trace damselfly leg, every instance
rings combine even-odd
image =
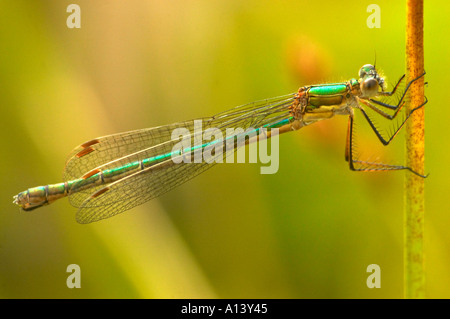
[[[350,169],[354,171],[377,171],[400,170],[406,169],[421,177],[426,177],[426,176],[418,173],[407,166],[399,165],[394,165],[360,160],[355,158],[354,149],[353,129],[354,127],[354,115],[350,113],[348,123],[347,140],[346,145],[345,158],[349,163]],[[405,97],[412,83],[418,80],[425,75],[425,73],[420,76],[410,81],[407,85],[397,105],[393,105],[381,102],[374,99],[369,99],[370,101],[360,98],[358,102],[370,108],[388,120],[392,120],[395,118],[406,102]],[[392,141],[413,113],[424,106],[429,101],[425,98],[425,102],[413,109],[406,115],[404,119],[387,138],[384,138],[380,131],[361,105],[356,106],[361,112],[368,123],[382,144],[386,146]],[[385,96],[392,96],[405,76],[402,77],[391,92],[380,92],[380,95]],[[394,114],[390,115],[381,110],[371,103],[371,102],[390,109],[395,110]],[[355,167],[355,164],[362,165],[359,167]]]

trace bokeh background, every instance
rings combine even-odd
[[[356,76],[361,65],[375,62],[393,84],[405,71],[405,2],[377,1],[381,9],[381,29],[371,29],[366,26],[368,1],[351,1],[343,5],[335,1],[253,1],[249,0],[147,1],[75,1],[81,8],[81,29],[67,29],[66,22],[68,1],[9,1],[0,2],[0,150],[0,298],[401,298],[403,294],[403,240],[404,172],[380,173],[351,173],[343,157],[347,118],[335,118],[280,137],[280,168],[276,175],[260,175],[260,164],[219,165],[171,192],[116,217],[93,224],[79,226],[74,219],[76,211],[65,199],[27,214],[11,203],[13,195],[30,187],[60,182],[66,155],[77,145],[99,136],[210,115],[247,102],[290,93],[307,84],[343,81]],[[450,253],[449,154],[447,85],[449,60],[448,21],[450,4],[445,0],[425,3],[425,56],[428,104],[426,108],[426,172],[431,173],[426,182],[426,226],[425,237],[427,297],[450,298]],[[404,135],[400,135],[392,146],[381,148],[379,155],[402,162],[404,158]],[[380,143],[362,121],[358,125],[359,148],[371,150]],[[375,263],[381,267],[381,289],[366,288],[366,266]],[[68,289],[66,283],[68,264],[81,266],[81,289]]]

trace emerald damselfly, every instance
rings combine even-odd
[[[66,182],[31,188],[14,196],[14,202],[24,210],[29,211],[51,203],[60,198],[68,196],[71,204],[79,208],[76,218],[79,223],[88,223],[111,217],[134,207],[165,193],[208,169],[214,162],[197,162],[173,161],[179,156],[193,156],[198,149],[204,149],[216,143],[223,143],[223,140],[216,140],[193,147],[182,148],[174,152],[174,147],[180,140],[171,138],[173,130],[181,128],[193,129],[195,120],[100,137],[82,144],[73,150],[66,163],[63,177]],[[388,145],[404,125],[412,113],[426,104],[427,100],[421,105],[409,111],[390,135],[386,139],[367,114],[366,107],[389,120],[395,119],[406,102],[406,94],[412,83],[423,77],[425,73],[407,83],[394,105],[385,100],[394,96],[405,77],[404,74],[390,92],[386,90],[385,79],[377,73],[375,66],[368,64],[359,69],[359,79],[352,79],[348,82],[314,85],[301,87],[298,92],[278,97],[263,100],[240,106],[208,118],[201,119],[203,123],[202,133],[210,128],[216,128],[223,132],[232,127],[242,128],[245,134],[252,131],[259,135],[266,129],[278,129],[278,133],[293,131],[321,120],[332,118],[336,115],[348,115],[348,126],[345,157],[352,171],[373,171],[406,170],[420,176],[425,177],[407,166],[386,164],[379,162],[359,160],[355,155],[353,144],[355,110],[359,110],[383,145]],[[238,143],[233,142],[234,149],[238,148]],[[272,136],[269,131],[265,137]]]

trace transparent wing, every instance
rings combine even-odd
[[[177,128],[185,128],[192,132],[194,128],[194,120],[177,123],[162,126],[126,132],[100,137],[82,144],[74,149],[67,158],[62,180],[67,181],[79,178],[88,172],[105,164],[125,157],[140,151],[141,159],[148,157],[152,148],[161,144],[164,144],[171,140],[171,134]],[[239,123],[245,126],[255,126],[258,122],[272,114],[282,111],[292,100],[295,94],[290,94],[283,96],[259,101],[237,107],[225,112],[220,113],[213,117],[200,119],[203,123],[205,129],[209,127],[235,127]],[[163,147],[155,148],[153,152],[155,156]],[[149,150],[150,152],[144,154],[142,150]],[[119,165],[123,163],[116,162]]]
[[[210,168],[214,164],[200,163],[185,163],[175,164],[171,158],[128,176],[108,185],[99,185],[93,188],[77,193],[71,194],[70,198],[73,205],[80,208],[77,214],[77,220],[82,223],[90,222],[110,217],[150,200],[168,191]],[[83,147],[78,148],[78,153],[74,151],[66,167],[74,167],[70,162],[75,161],[83,165],[83,169],[70,169],[79,175],[95,168],[106,169],[122,166],[132,162],[171,152],[178,140],[171,140],[171,133],[176,128],[184,127],[193,130],[194,126],[194,120],[151,129],[117,134],[94,140],[100,141],[86,147],[94,147],[85,155],[78,157],[79,152],[83,152]],[[291,94],[285,96],[256,102],[242,106],[203,120],[202,132],[209,128],[217,128],[226,136],[226,128],[241,128],[245,130],[271,125],[290,116],[289,109],[295,95]],[[132,146],[126,145],[125,140],[131,141]],[[153,137],[148,138],[146,133],[151,133]],[[106,154],[112,152],[117,155]],[[157,144],[152,144],[155,140]]]
[[[63,180],[67,181],[79,178],[89,171],[109,162],[165,142],[171,140],[171,133],[175,128],[184,127],[192,131],[193,127],[193,121],[177,123],[168,125],[131,131],[100,137],[82,144],[74,149],[69,155],[65,165],[63,176]]]
[[[73,179],[77,179],[93,170],[100,169],[103,171],[116,168],[151,157],[171,152],[173,148],[180,140],[171,140],[171,132],[178,128],[185,128],[192,132],[194,125],[194,120],[149,129],[129,132],[107,136],[103,138],[97,139],[99,142],[94,145],[88,147],[88,149],[92,147],[88,154],[80,156],[73,155],[66,166],[66,176],[77,176]],[[70,194],[69,199],[70,203],[76,207],[80,207],[87,197],[104,187],[104,185],[97,185],[87,189]],[[211,119],[205,119],[202,123],[209,123]],[[126,141],[130,141],[130,145],[126,144]],[[81,148],[82,155],[84,150]]]
[[[98,191],[99,195],[94,194],[88,197],[82,204],[77,213],[76,218],[79,223],[88,223],[111,217],[148,201],[169,191],[208,169],[215,164],[199,163],[186,163],[174,164],[170,159],[157,165],[167,165],[167,168],[159,169],[159,166],[153,166],[129,176],[102,188]]]

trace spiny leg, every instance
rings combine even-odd
[[[352,138],[353,122],[353,117],[352,113],[349,117],[347,130],[347,134],[345,152],[345,161],[349,162],[350,169],[353,170],[353,165],[350,154],[352,153],[352,147],[349,145],[353,142]]]
[[[401,129],[409,118],[413,113],[414,112],[425,105],[428,101],[425,97],[425,102],[417,107],[411,110],[400,125],[399,125],[395,131],[388,139],[384,139],[383,137],[363,108],[358,104],[357,108],[360,110],[376,135],[382,144],[386,146],[387,145],[391,142]]]
[[[404,100],[402,104],[397,107],[396,106],[396,110],[393,115],[391,115],[383,111],[368,101],[363,99],[359,99],[359,103],[360,102],[367,106],[385,118],[390,119],[388,120],[393,120],[404,106],[406,102]]]
[[[392,165],[381,163],[372,162],[366,161],[362,161],[354,158],[353,145],[353,115],[349,115],[347,135],[345,154],[345,159],[349,164],[350,170],[355,171],[379,171],[402,170],[408,170],[418,176],[425,178],[427,177],[416,172],[409,167],[401,165]],[[363,167],[355,167],[355,164],[363,165]]]
[[[392,110],[396,110],[400,107],[403,106],[404,99],[407,93],[407,92],[412,84],[413,83],[418,80],[426,74],[426,72],[423,73],[423,74],[410,81],[406,86],[404,91],[400,99],[397,104],[398,105],[393,105],[375,100],[376,99],[370,99],[370,101],[376,104],[381,106]],[[397,90],[398,87],[402,80],[404,79],[405,75],[403,75],[397,83],[394,88],[391,92],[381,92],[377,95],[384,96],[390,96],[394,95]]]
[[[381,95],[386,96],[390,96],[394,95],[400,84],[402,82],[406,75],[404,74],[398,81],[391,92],[381,92]]]

